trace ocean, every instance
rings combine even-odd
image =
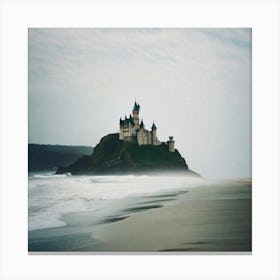
[[[187,186],[192,187],[203,181],[200,179],[195,179],[184,176],[149,176],[145,175],[141,176],[128,175],[120,176],[78,176],[54,175],[50,172],[43,172],[29,175],[28,193],[28,205],[29,231],[32,230],[58,227],[62,227],[66,225],[64,218],[65,214],[90,211],[96,213],[96,220],[101,219],[115,209],[123,207],[121,199],[139,196],[143,197],[151,195],[152,193],[165,192],[183,189]]]
[[[211,181],[200,178],[180,175],[145,175],[137,176],[133,175],[111,176],[78,176],[54,175],[50,172],[29,173],[28,188],[28,245],[29,251],[79,251],[79,248],[84,248],[98,242],[94,233],[100,226],[117,223],[126,219],[136,213],[140,213],[155,208],[160,208],[177,203],[180,198],[188,199],[187,193],[196,188],[206,187],[210,188],[214,185],[226,185],[224,181]],[[189,196],[193,200],[211,199],[224,201],[228,200],[239,201],[250,198],[248,192],[229,193],[228,191],[213,195],[208,195],[204,197],[199,194],[199,199],[194,196]]]

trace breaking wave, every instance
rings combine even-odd
[[[119,199],[130,197],[140,196],[144,197],[156,192],[161,192],[189,187],[193,187],[197,184],[201,185],[202,179],[194,178],[183,176],[152,176],[148,175],[138,176],[133,175],[113,176],[77,176],[55,175],[48,173],[36,174],[30,174],[28,188],[29,189],[28,198],[29,230],[56,227],[61,227],[66,225],[62,218],[64,214],[85,211],[94,211],[98,212],[105,208],[110,204],[115,203]]]

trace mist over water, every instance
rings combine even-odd
[[[171,191],[195,187],[197,185],[206,184],[206,181],[200,178],[188,177],[181,174],[169,176],[165,175],[156,175],[158,176],[147,175],[137,176],[133,175],[111,176],[79,176],[53,175],[46,173],[37,173],[33,174],[29,174],[28,197],[29,230],[67,226],[62,216],[71,213],[92,211],[96,213],[96,219],[101,218],[106,214],[110,213],[112,207],[122,203],[121,199],[140,196],[142,197],[149,196],[154,193]]]
[[[95,146],[105,134],[119,132],[119,118],[125,114],[130,115],[136,98],[141,107],[140,116],[148,128],[155,121],[159,140],[164,142],[170,135],[174,136],[175,146],[192,170],[206,176],[235,177],[251,177],[251,120],[252,32],[251,28],[74,28],[29,28],[28,37],[28,118],[29,123],[28,136],[30,143]],[[115,105],[107,109],[109,102]]]

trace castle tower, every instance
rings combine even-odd
[[[168,147],[170,152],[175,152],[175,146],[174,148],[175,141],[173,140],[173,136],[169,136],[169,141],[167,141]]]
[[[120,118],[119,127],[120,125],[119,134],[119,140],[123,140],[124,139],[123,126],[124,121]]]
[[[150,144],[155,145],[156,145],[157,141],[157,128],[153,122],[152,128],[151,126],[152,134],[152,143]]]
[[[141,120],[140,127],[141,128],[145,129],[143,128],[145,128],[143,121],[144,120]]]
[[[136,102],[135,100],[133,111],[132,110],[133,116],[133,122],[134,124],[138,129],[139,125],[139,119],[140,105],[136,103]]]

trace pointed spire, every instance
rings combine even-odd
[[[140,109],[140,105],[136,103],[138,102],[135,101],[133,109],[133,111],[139,111]]]
[[[135,101],[133,110],[137,110],[137,105],[136,101]]]
[[[151,128],[153,130],[157,129],[157,128],[154,123],[153,121],[153,124]]]

